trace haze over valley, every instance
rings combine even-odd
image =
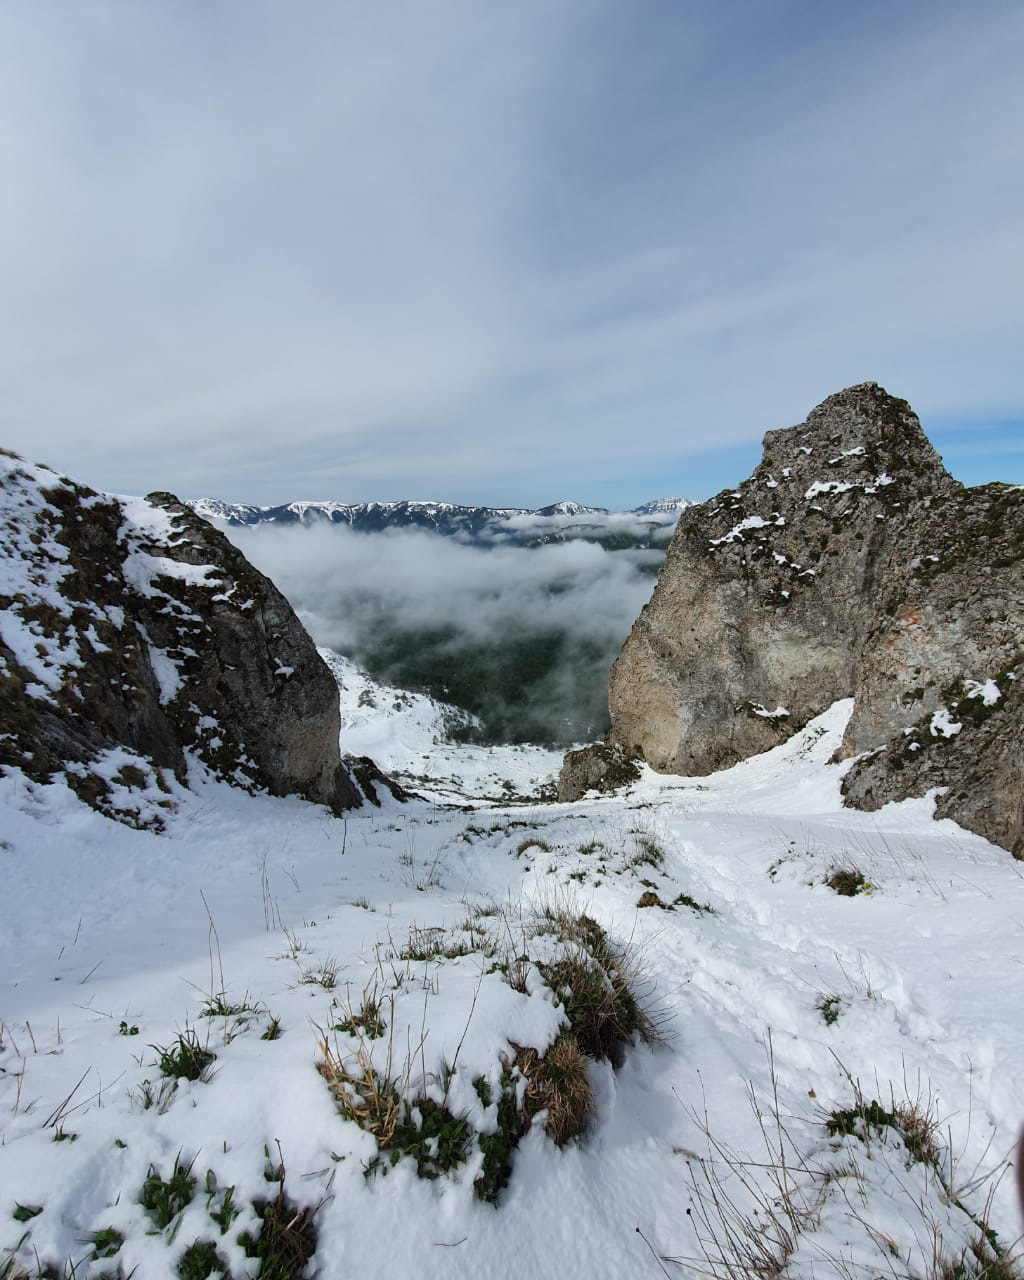
[[[409,524],[407,504],[399,504],[400,525],[359,533],[337,517],[338,504],[293,504],[291,518],[228,523],[231,510],[196,501],[194,508],[216,516],[236,545],[282,589],[317,642],[349,657],[381,681],[454,704],[475,714],[480,724],[458,731],[467,739],[481,742],[565,745],[602,736],[608,728],[607,673],[636,616],[647,601],[683,500],[660,500],[632,512],[610,513],[566,503],[538,512],[483,512],[465,507],[453,522],[449,504],[421,504],[435,524]],[[379,525],[389,513],[377,503],[341,510],[365,512]],[[439,507],[450,534],[435,533]]]

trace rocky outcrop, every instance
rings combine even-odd
[[[842,747],[843,756],[861,755],[843,781],[847,802],[872,810],[887,802],[942,788],[935,815],[948,816],[1024,858],[1024,489],[994,484],[938,497],[903,532],[890,555],[884,582],[875,600],[854,688],[855,704]]]
[[[280,795],[296,794],[340,810],[363,801],[339,755],[337,686],[287,601],[222,535],[170,494],[156,493],[142,500],[103,495],[7,453],[0,457],[0,761],[41,782],[61,773],[83,798],[124,821],[150,822],[169,806],[170,777],[186,782],[189,756],[233,784]]]
[[[902,527],[936,496],[957,490],[908,405],[871,383],[830,396],[801,426],[766,434],[762,462],[747,481],[681,516],[651,601],[643,610],[610,674],[609,699],[612,724],[610,738],[660,771],[703,775],[777,744],[854,687],[856,666],[870,622],[870,602],[882,585],[889,554]]]
[[[394,800],[403,803],[417,797],[392,778],[385,774],[371,757],[345,754],[344,761],[365,800],[377,808],[381,807],[381,797],[384,792],[389,793]]]
[[[630,784],[640,777],[640,768],[636,760],[619,745],[596,744],[566,754],[559,777],[557,797],[561,803],[579,798],[591,790],[606,792],[617,790]]]
[[[1016,677],[1024,645],[1024,493],[999,484],[966,491],[946,472],[909,405],[869,382],[835,394],[813,410],[804,424],[765,435],[762,462],[747,481],[681,516],[651,600],[636,622],[609,677],[610,742],[665,773],[705,774],[774,746],[841,697],[855,696],[842,754],[874,753],[854,765],[845,781],[848,802],[866,807],[944,787],[937,812],[1024,854],[1021,802],[1022,746]]]

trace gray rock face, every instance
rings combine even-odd
[[[1022,740],[1017,671],[1024,668],[1024,492],[1001,485],[966,491],[948,475],[907,403],[869,382],[827,398],[800,426],[766,434],[762,462],[747,481],[682,514],[651,600],[634,626],[609,676],[610,742],[666,773],[706,774],[778,744],[837,699],[854,695],[855,706],[842,754],[875,753],[855,765],[844,783],[848,802],[870,808],[936,787],[948,788],[936,811],[1023,855]],[[574,798],[568,775],[564,799]]]
[[[869,809],[939,787],[947,789],[936,805],[936,816],[948,816],[1024,858],[1024,490],[995,484],[936,498],[894,545],[882,589],[877,596],[854,688],[855,704],[841,750],[845,757],[865,752],[843,781],[848,802]]]
[[[159,796],[169,788],[165,770],[183,782],[187,777],[187,753],[235,785],[306,797],[340,810],[363,802],[338,754],[339,711],[336,684],[285,598],[217,531],[169,494],[153,494],[147,499],[113,499],[7,454],[0,456],[0,689],[0,764],[14,765],[39,782],[62,772],[81,797],[124,821],[153,808],[133,802],[132,792]]]

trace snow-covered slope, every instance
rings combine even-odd
[[[627,794],[564,805],[525,803],[447,809],[432,799],[339,817],[299,799],[250,795],[210,780],[181,795],[163,836],[123,827],[84,807],[63,783],[33,784],[13,770],[0,780],[0,861],[6,894],[0,960],[0,1275],[11,1251],[32,1275],[176,1277],[215,1253],[235,1277],[271,1274],[240,1234],[270,1241],[274,1223],[316,1233],[311,1276],[468,1277],[773,1274],[794,1277],[969,1277],[984,1215],[1004,1248],[1019,1230],[1009,1179],[977,1181],[1007,1156],[1024,1109],[1024,971],[1019,962],[1024,885],[1021,866],[980,838],[930,817],[931,801],[907,802],[870,815],[842,810],[834,753],[850,710],[842,703],[772,752],[700,781],[645,774]],[[555,977],[572,958],[594,975],[595,955],[614,955],[661,1037],[584,1066],[591,1102],[582,1134],[556,1146],[540,1109],[512,1154],[508,1186],[498,1188],[503,1131],[537,1099],[537,1062],[580,1033],[578,989]],[[434,739],[438,712],[412,698],[399,706],[342,663],[347,747],[361,731],[383,763],[417,759],[470,794],[480,776],[479,757]],[[401,1096],[418,1101],[383,1150],[355,1119]],[[534,791],[539,758],[511,750],[489,753],[519,795]],[[195,1081],[170,1075],[185,1048],[213,1055]],[[838,868],[864,877],[864,893],[844,898],[823,883]],[[715,1254],[731,1229],[741,1260],[730,1274]],[[597,991],[622,991],[619,971],[605,969]]]
[[[371,756],[386,772],[408,788],[444,802],[551,798],[551,781],[561,764],[561,751],[526,744],[497,748],[461,744],[451,741],[460,729],[479,722],[466,711],[423,695],[377,683],[348,658],[322,647],[319,651],[339,683],[341,711],[341,737],[349,754]]]

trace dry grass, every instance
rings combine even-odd
[[[511,1055],[500,1059],[501,1086],[496,1099],[484,1076],[473,1082],[485,1108],[497,1107],[497,1130],[490,1116],[483,1130],[475,1133],[466,1116],[447,1111],[447,1086],[456,1066],[454,1059],[440,1083],[446,1088],[443,1101],[411,1096],[410,1084],[422,1045],[406,1055],[404,1071],[392,1069],[391,1017],[383,1017],[375,983],[366,989],[359,1011],[346,999],[348,1016],[335,1024],[333,1041],[320,1034],[317,1068],[333,1094],[340,1113],[373,1136],[381,1154],[367,1166],[367,1173],[383,1171],[406,1155],[415,1158],[420,1176],[431,1178],[444,1174],[466,1159],[475,1144],[484,1155],[483,1170],[474,1185],[479,1198],[495,1202],[510,1173],[513,1150],[536,1118],[556,1145],[563,1145],[582,1133],[593,1105],[587,1069],[594,1059],[607,1059],[620,1066],[627,1046],[638,1039],[653,1043],[664,1037],[640,1001],[640,956],[637,947],[613,943],[601,925],[578,906],[571,894],[556,892],[535,903],[519,903],[472,912],[459,930],[420,930],[411,935],[408,947],[391,955],[439,962],[476,951],[484,958],[483,973],[500,972],[514,989],[526,992],[539,975],[563,1006],[567,1025],[544,1053],[513,1044]],[[355,1039],[351,1051],[337,1040],[341,1031]],[[375,1035],[387,1038],[372,1055],[370,1041]]]
[[[940,1141],[941,1128],[930,1092],[894,1102],[888,1110],[866,1100],[854,1082],[854,1106],[820,1117],[833,1137],[857,1137],[866,1144],[890,1128],[900,1135],[907,1149],[908,1164],[923,1164],[934,1199],[910,1197],[906,1208],[923,1256],[915,1263],[864,1215],[863,1187],[851,1195],[848,1182],[864,1183],[865,1175],[854,1149],[843,1162],[804,1155],[787,1130],[780,1108],[771,1039],[766,1044],[771,1085],[766,1104],[748,1085],[748,1098],[761,1134],[763,1151],[752,1159],[740,1155],[713,1135],[707,1116],[692,1113],[708,1142],[708,1158],[693,1157],[690,1167],[692,1200],[688,1212],[695,1226],[701,1257],[661,1259],[686,1265],[717,1280],[779,1280],[788,1275],[790,1262],[799,1247],[804,1267],[812,1253],[820,1260],[810,1268],[842,1280],[1024,1280],[1018,1241],[1004,1248],[989,1225],[992,1194],[977,1215],[963,1203],[987,1182],[991,1186],[1005,1170],[1005,1163],[987,1174],[970,1178],[959,1190],[954,1187],[955,1162]],[[847,1220],[863,1231],[863,1241],[878,1249],[878,1259],[870,1265],[852,1261],[846,1250],[836,1255],[814,1237],[829,1201],[837,1193],[844,1201]],[[972,1244],[952,1250],[942,1237],[948,1205],[964,1213],[964,1226],[977,1231]]]
[[[527,1082],[523,1100],[523,1113],[527,1123],[542,1111],[546,1111],[545,1130],[558,1147],[581,1133],[592,1106],[592,1099],[587,1074],[586,1060],[573,1036],[566,1034],[559,1037],[542,1057],[533,1049],[519,1048],[515,1057],[515,1065]]]
[[[336,1043],[333,1047],[324,1035],[320,1041],[320,1058],[317,1069],[326,1082],[343,1117],[353,1121],[375,1138],[381,1149],[391,1146],[402,1114],[402,1099],[399,1089],[386,1073],[381,1077],[374,1068],[364,1045],[360,1044],[352,1054],[344,1058],[338,1051]]]

